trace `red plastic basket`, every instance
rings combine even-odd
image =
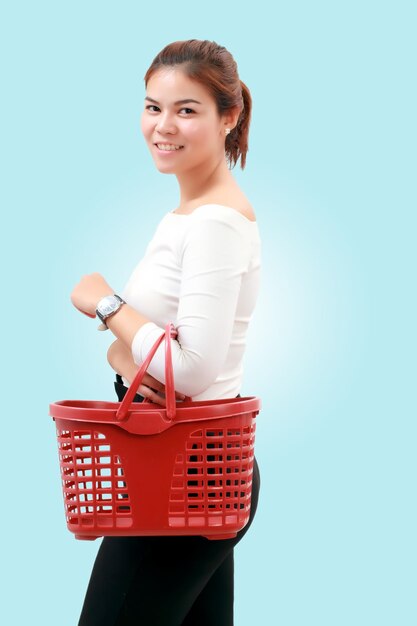
[[[161,535],[201,535],[211,539],[222,539],[236,536],[249,520],[252,486],[256,417],[261,407],[261,400],[257,397],[232,398],[194,402],[189,399],[176,403],[173,377],[170,338],[177,335],[173,323],[168,323],[165,331],[153,346],[121,402],[65,400],[49,404],[49,412],[56,424],[64,503],[68,528],[79,539],[93,539],[102,536]],[[165,336],[166,407],[150,402],[137,403],[132,401],[153,356]]]

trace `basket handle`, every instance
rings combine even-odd
[[[165,378],[166,400],[166,416],[170,422],[175,418],[176,412],[175,392],[170,339],[176,337],[178,333],[174,326],[170,321],[165,328],[165,332],[156,340],[130,385],[116,413],[116,419],[123,420],[127,415],[137,390],[156,351],[165,337]]]

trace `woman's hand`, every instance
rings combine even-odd
[[[88,275],[83,276],[81,280],[74,288],[71,294],[71,301],[76,308],[90,317],[96,317],[96,308],[99,301],[105,296],[114,294],[114,292],[110,286],[105,280],[101,274],[97,273],[93,273]]]
[[[130,351],[121,340],[117,339],[110,345],[107,354],[108,362],[117,373],[127,379],[130,385],[140,368],[134,361]],[[166,407],[165,392],[165,385],[146,372],[145,373],[142,382],[136,391],[140,394],[154,402]],[[182,400],[186,397],[177,391],[175,394],[177,400]],[[164,396],[159,395],[158,392],[163,393]]]

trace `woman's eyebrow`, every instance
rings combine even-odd
[[[174,102],[174,105],[184,104],[189,103],[193,103],[202,104],[202,103],[196,100],[192,99],[184,99],[182,100],[181,100]],[[145,100],[147,100],[154,103],[159,104],[158,101],[146,95]]]

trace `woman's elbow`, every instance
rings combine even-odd
[[[109,347],[107,351],[107,360],[110,365],[114,368],[117,356],[120,354],[120,340],[116,339]]]
[[[112,365],[112,354],[113,350],[112,349],[114,344],[111,344],[108,349],[107,354],[107,360],[110,365]]]

